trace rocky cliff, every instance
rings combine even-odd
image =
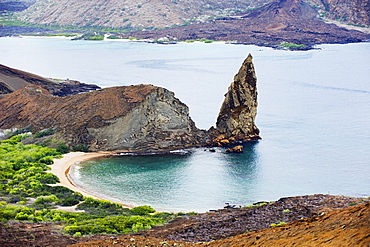
[[[219,113],[216,124],[216,128],[219,133],[225,136],[222,138],[227,139],[233,138],[236,140],[240,140],[244,141],[258,138],[259,130],[255,124],[255,120],[257,112],[257,91],[256,84],[257,80],[251,54],[250,53],[243,63],[237,74],[235,75],[234,80],[229,87]]]
[[[71,146],[78,145],[86,145],[91,151],[102,150],[151,151],[181,148],[200,145],[205,136],[205,132],[198,130],[189,116],[188,107],[177,99],[172,92],[162,88],[146,85],[109,88],[87,93],[64,97],[60,97],[37,91],[32,84],[8,95],[0,101],[0,129],[17,128],[23,128],[31,124],[35,132],[52,127],[55,131],[51,138],[64,141]]]

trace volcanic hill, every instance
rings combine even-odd
[[[311,6],[302,0],[275,0],[270,3],[260,8],[243,13],[237,16],[219,18],[210,22],[190,25],[168,29],[152,31],[131,32],[124,35],[129,36],[147,39],[159,39],[164,38],[168,40],[187,40],[204,39],[230,41],[235,43],[254,44],[264,46],[278,47],[286,43],[298,44],[293,48],[300,49],[310,49],[314,44],[329,43],[348,43],[365,41],[370,40],[370,35],[357,31],[344,29],[333,24],[326,23],[318,18],[319,13],[317,9]]]

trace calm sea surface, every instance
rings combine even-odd
[[[189,106],[191,115],[198,127],[207,129],[214,124],[225,92],[249,52],[253,55],[258,79],[259,103],[257,125],[261,131],[262,140],[255,144],[246,144],[244,154],[226,154],[222,148],[213,153],[198,149],[188,153],[139,157],[128,156],[94,160],[74,166],[71,175],[75,183],[86,190],[101,197],[135,206],[146,204],[159,210],[176,211],[204,211],[223,207],[226,201],[240,206],[263,200],[276,200],[280,197],[318,193],[355,196],[370,196],[370,43],[342,45],[319,45],[317,50],[299,52],[279,51],[268,48],[252,46],[196,43],[192,44],[160,45],[135,42],[109,41],[71,41],[67,39],[26,37],[22,38],[0,38],[0,63],[12,67],[48,77],[73,79],[106,87],[137,84],[152,84],[173,90],[177,97]]]

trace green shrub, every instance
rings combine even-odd
[[[287,224],[286,222],[280,222],[276,223],[270,224],[271,227],[280,226]]]
[[[135,207],[130,210],[133,214],[138,215],[147,215],[151,213],[154,213],[155,211],[152,207],[145,205],[143,206],[141,206]]]
[[[37,197],[35,201],[32,206],[36,208],[37,209],[50,208],[54,203],[59,201],[59,199],[54,195],[51,195],[47,196],[43,196]]]
[[[48,136],[54,134],[54,130],[55,132],[54,128],[48,128],[50,129],[46,129],[36,133],[34,135],[35,138],[40,138],[46,136]]]
[[[284,42],[283,41],[280,45],[280,46],[288,49],[292,49],[303,48],[307,45],[303,44],[299,44]]]
[[[88,220],[81,222],[76,222],[74,225],[65,227],[65,232],[72,235],[79,232],[83,235],[92,234],[123,234],[145,230],[151,229],[152,226],[165,223],[163,220],[150,217],[136,216],[116,216],[112,217],[108,217]]]
[[[13,219],[15,219],[15,216],[21,211],[23,207],[21,206],[3,205],[4,206],[0,206],[0,221],[5,221]]]
[[[65,144],[60,144],[56,149],[57,152],[61,154],[65,154],[70,152],[70,148]]]
[[[72,148],[73,151],[78,152],[78,151],[81,152],[88,152],[89,150],[88,151],[89,147],[85,144],[76,144],[78,145],[74,145]]]
[[[109,201],[90,198],[86,198],[86,200],[82,203],[77,206],[77,209],[86,211],[88,213],[95,215],[105,216],[122,215],[129,215],[131,210],[127,208],[123,208],[122,205],[121,205],[117,203],[113,203]]]
[[[64,206],[72,206],[76,205],[81,201],[79,200],[74,197],[67,197],[67,198],[60,200],[59,205]]]
[[[16,214],[15,219],[16,220],[28,220],[30,216],[27,214],[23,212],[20,212]]]
[[[48,165],[52,165],[54,162],[53,158],[55,157],[47,156],[42,158],[38,161],[40,162]]]

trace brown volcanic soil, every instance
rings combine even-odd
[[[144,100],[147,95],[156,88],[150,85],[143,85],[120,87],[114,87],[86,93],[63,97],[52,96],[45,91],[38,93],[36,85],[29,85],[26,87],[22,88],[0,100],[0,128],[9,128],[16,127],[21,128],[31,123],[37,131],[52,126],[58,126],[62,127],[68,125],[72,122],[75,133],[87,127],[92,127],[103,124],[108,120],[126,113],[137,104]]]
[[[301,0],[277,0],[261,8],[247,12],[243,15],[237,17],[217,19],[208,23],[198,24],[162,30],[126,33],[125,36],[128,36],[147,39],[158,39],[165,36],[171,40],[180,40],[203,39],[230,41],[238,43],[275,47],[284,42],[307,45],[304,49],[310,49],[314,44],[329,43],[350,43],[370,40],[370,35],[356,31],[350,31],[332,24],[328,24],[317,18],[318,12],[306,3]]]
[[[258,207],[235,209],[224,209],[213,212],[178,219],[166,225],[155,228],[149,231],[124,236],[102,235],[90,237],[75,238],[61,234],[61,226],[56,223],[40,223],[28,224],[15,222],[0,226],[0,246],[102,246],[232,246],[289,246],[293,245],[302,246],[369,246],[370,240],[370,202],[362,203],[362,199],[339,196],[319,195],[283,198],[273,203]],[[293,221],[293,223],[271,228],[270,223],[287,222]],[[213,241],[211,239],[225,238],[231,236],[235,237]],[[348,205],[349,204],[363,203],[355,206]],[[258,230],[247,233],[252,230]]]

